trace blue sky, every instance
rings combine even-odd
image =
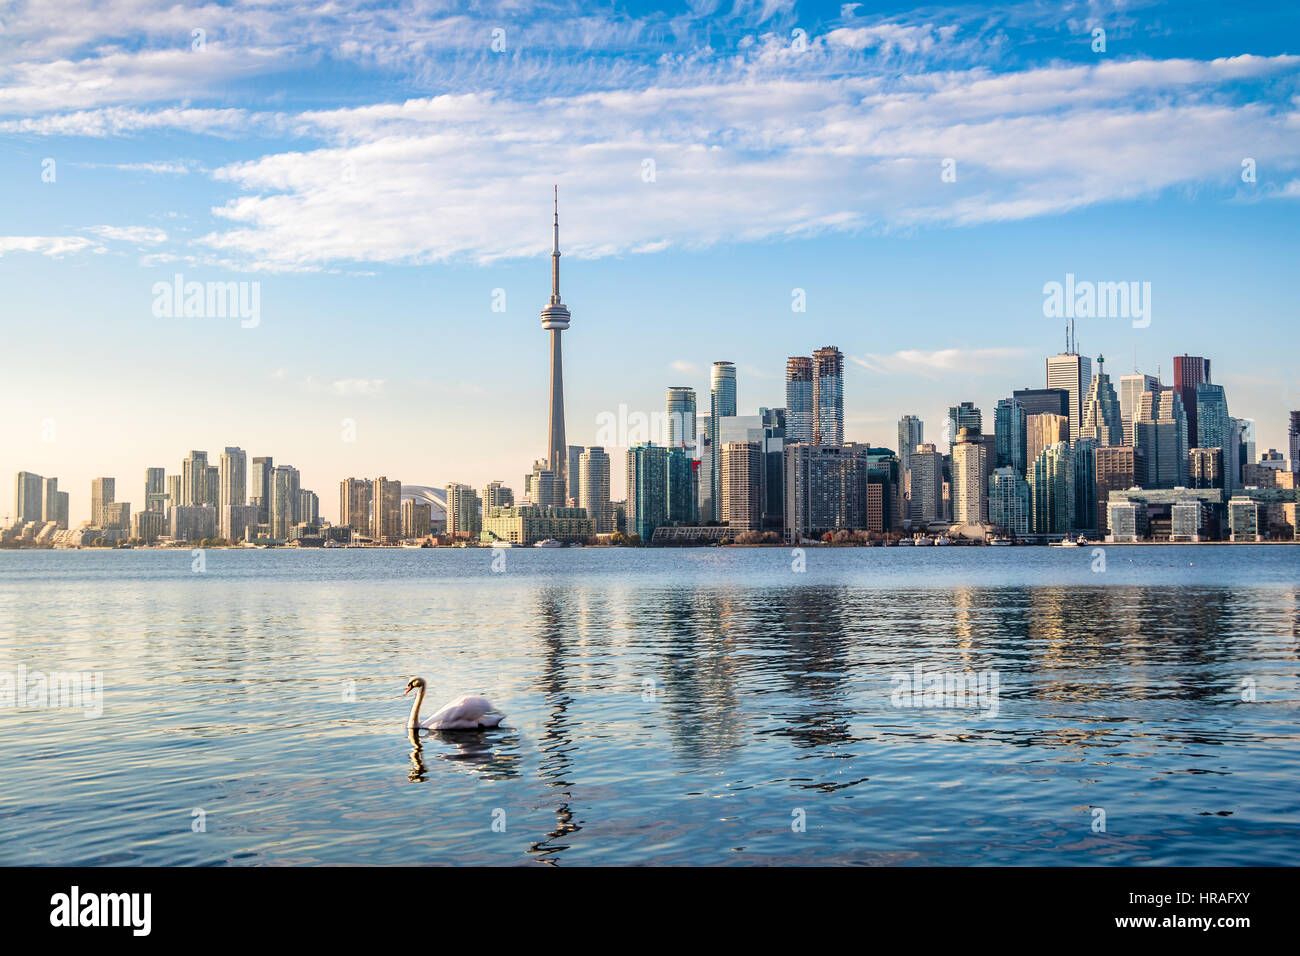
[[[1106,355],[1111,373],[1164,370],[1183,351],[1210,356],[1234,415],[1257,419],[1259,449],[1285,446],[1286,411],[1300,406],[1295,260],[1300,217],[1300,10],[1282,3],[1249,10],[1206,2],[953,5],[757,3],[663,5],[551,3],[256,4],[70,0],[54,18],[43,3],[0,3],[0,251],[4,372],[0,380],[0,515],[11,510],[14,471],[59,475],[76,520],[87,517],[91,477],[117,476],[120,498],[139,504],[146,465],[176,471],[186,451],[236,445],[296,466],[333,517],[341,477],[387,475],[412,484],[503,479],[514,486],[544,448],[547,344],[536,314],[548,295],[550,185],[561,185],[563,295],[575,318],[565,337],[569,440],[592,443],[601,411],[661,409],[666,385],[694,385],[707,406],[707,365],[718,358],[737,362],[741,412],[783,403],[784,357],[834,343],[846,353],[846,436],[893,447],[900,414],[918,412],[937,438],[946,406],[971,399],[986,411],[1014,388],[1043,384],[1043,358],[1062,347],[1062,324],[1042,316],[1043,285],[1072,273],[1085,280],[1151,282],[1152,324],[1142,329],[1121,318],[1079,321],[1081,351]],[[261,320],[155,317],[153,286],[179,273],[188,280],[260,282]],[[791,312],[792,289],[806,290],[807,312]],[[342,441],[344,419],[355,421],[356,441]],[[505,312],[491,310],[495,289],[505,290]],[[1242,181],[1243,160],[1254,160],[1255,182]]]

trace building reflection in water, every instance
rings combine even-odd
[[[541,861],[553,865],[558,863],[557,855],[569,847],[566,838],[582,829],[571,808],[573,801],[572,760],[570,753],[576,745],[571,738],[569,709],[572,703],[567,665],[570,658],[569,635],[563,615],[562,602],[567,595],[542,592],[537,601],[538,631],[542,646],[541,663],[537,681],[543,694],[548,715],[538,745],[540,764],[539,774],[555,802],[555,825],[544,838],[531,844],[527,850]],[[581,667],[581,657],[573,665]]]

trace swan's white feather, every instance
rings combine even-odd
[[[474,729],[498,726],[504,715],[493,712],[493,706],[487,698],[475,695],[464,695],[449,702],[433,714],[419,722],[420,728],[432,730]]]

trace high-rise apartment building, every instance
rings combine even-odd
[[[248,477],[248,504],[259,507],[259,521],[264,524],[269,522],[269,509],[272,492],[272,478],[274,467],[273,458],[269,456],[253,458],[251,471]]]
[[[484,514],[493,508],[509,508],[514,507],[515,501],[513,490],[498,480],[490,481],[484,488],[481,497]]]
[[[579,458],[578,475],[578,507],[585,509],[588,518],[592,520],[596,534],[612,533],[614,515],[610,500],[611,463],[609,456],[601,445],[586,447]],[[685,455],[680,446],[673,446],[676,450]],[[692,407],[691,413],[692,423],[694,414]]]
[[[446,488],[447,533],[453,537],[465,539],[478,539],[482,529],[481,500],[473,487],[460,483],[450,483]]]
[[[911,520],[917,524],[926,524],[943,519],[943,456],[932,443],[921,443],[910,456]]]
[[[228,505],[218,509],[218,533],[220,537],[232,543],[238,540],[252,540],[256,535],[259,524],[259,509],[253,505]]]
[[[785,446],[785,485],[784,532],[787,540],[796,543],[809,537],[816,538],[837,530],[867,530],[869,510],[868,494],[870,466],[868,446],[856,444],[836,445],[795,444]],[[883,513],[883,502],[878,502]]]
[[[182,499],[182,475],[178,474],[166,475],[167,499],[167,512],[170,512],[171,508],[175,507],[179,507]],[[170,527],[170,517],[168,520],[168,527]]]
[[[712,520],[721,520],[720,471],[720,456],[721,443],[718,432],[722,418],[736,415],[737,402],[736,387],[736,370],[734,364],[728,361],[719,361],[712,364],[710,396],[711,400],[709,422],[711,493],[711,513],[707,517]]]
[[[372,496],[373,486],[369,480],[358,478],[345,478],[340,483],[340,525],[347,526],[357,535],[370,536],[372,532],[371,526]]]
[[[1223,386],[1206,382],[1197,383],[1194,391],[1196,408],[1196,433],[1191,433],[1191,417],[1188,421],[1189,433],[1189,444],[1196,448],[1214,448],[1227,449],[1233,440],[1232,419],[1229,413]]]
[[[954,523],[963,524],[983,524],[988,522],[988,479],[991,471],[988,447],[977,427],[964,427],[959,430],[952,452],[952,502]]]
[[[1101,446],[1095,438],[1081,436],[1071,449],[1074,471],[1074,508],[1073,529],[1077,531],[1095,532],[1098,527],[1097,507],[1096,454]]]
[[[298,495],[298,503],[295,515],[296,523],[314,526],[319,525],[319,497],[315,492],[307,489],[300,489]]]
[[[290,539],[292,530],[297,521],[297,508],[299,503],[300,475],[297,469],[286,465],[276,465],[273,470],[270,491],[269,514],[270,533],[272,538],[286,540]]]
[[[408,499],[402,502],[402,538],[407,539],[418,539],[428,537],[431,531],[431,505],[427,502],[420,502],[413,499]]]
[[[971,428],[982,433],[983,429],[982,414],[979,408],[975,406],[973,402],[966,401],[949,408],[944,436],[948,446],[947,450],[950,455],[955,444],[959,433],[963,428]]]
[[[1293,473],[1300,473],[1300,410],[1291,410],[1290,414],[1289,435],[1289,452],[1290,468]],[[1296,528],[1299,533],[1300,528]]]
[[[400,539],[402,530],[401,513],[401,482],[380,477],[373,480],[371,497],[372,505],[371,527],[376,538],[390,542]]]
[[[837,347],[827,346],[814,351],[812,356],[813,376],[813,403],[814,409],[813,432],[813,442],[817,444],[844,444],[843,383],[843,355]]]
[[[787,431],[786,438],[789,443],[812,443],[814,439],[814,400],[813,359],[806,356],[792,356],[787,359],[786,374],[786,401]]]
[[[217,465],[208,465],[206,472],[206,479],[204,485],[204,497],[202,504],[216,507],[219,501],[220,491],[220,471]]]
[[[1098,531],[1104,535],[1110,531],[1107,525],[1109,497],[1110,491],[1126,491],[1145,482],[1145,462],[1143,450],[1132,445],[1098,447],[1095,451],[1095,471]]]
[[[1070,446],[1064,442],[1058,442],[1043,449],[1034,462],[1028,476],[1031,492],[1031,529],[1033,534],[1062,535],[1071,531],[1075,514],[1074,480],[1075,472]]]
[[[39,474],[23,471],[16,474],[14,519],[19,523],[42,520],[44,505],[44,491],[45,479]],[[94,507],[92,503],[92,522],[94,519]]]
[[[247,503],[247,484],[246,480],[247,462],[246,452],[237,447],[226,447],[219,458],[219,486],[217,500],[217,508],[223,508],[227,505],[243,505]]]
[[[726,442],[722,445],[721,487],[722,493],[722,521],[736,532],[761,530],[764,505],[764,468],[762,446],[758,441]]]
[[[667,523],[668,483],[668,450],[647,441],[627,449],[626,495],[626,518],[628,533],[638,535],[641,541],[649,543],[656,528]],[[714,408],[718,407],[716,388],[714,394]],[[716,503],[721,507],[721,500]]]
[[[100,477],[92,480],[91,489],[91,519],[93,527],[106,528],[107,516],[107,506],[115,502],[115,479],[110,477]]]
[[[1222,447],[1196,447],[1189,450],[1189,480],[1188,487],[1196,489],[1224,488],[1223,451]],[[1205,421],[1204,408],[1202,406],[1199,422],[1203,427]]]
[[[157,511],[165,513],[168,503],[165,467],[147,467],[146,471],[145,490],[145,511]]]
[[[1186,354],[1174,357],[1173,386],[1181,401],[1185,416],[1189,443],[1196,441],[1199,434],[1197,407],[1197,385],[1211,382],[1210,370],[1211,366],[1210,359]]]
[[[183,506],[200,506],[207,501],[208,464],[206,451],[193,450],[182,462],[182,474],[181,499],[179,503]]]
[[[1031,527],[1031,507],[1030,486],[1024,475],[1008,465],[995,469],[989,480],[988,504],[989,508],[989,523],[1009,534],[1021,536],[1029,534]]]
[[[669,448],[681,448],[693,453],[696,441],[696,393],[694,389],[686,386],[668,387],[666,395],[666,409],[667,443]]]

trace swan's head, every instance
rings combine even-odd
[[[423,678],[417,677],[412,677],[408,683],[404,692],[404,696],[414,689],[425,689],[426,683]]]

